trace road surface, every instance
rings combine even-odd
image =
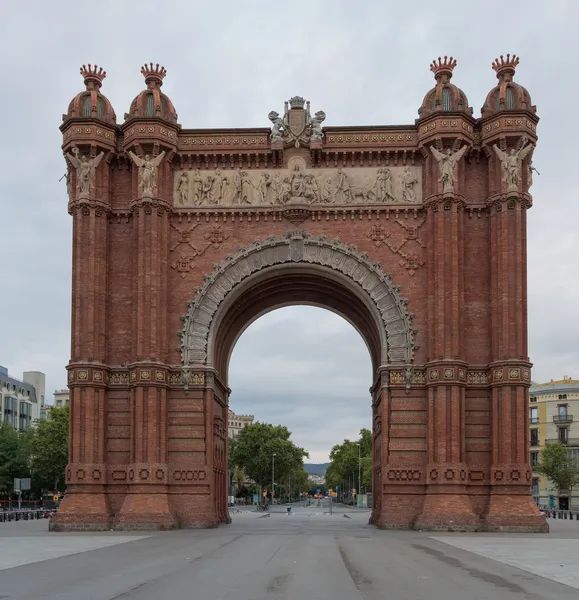
[[[66,534],[48,533],[46,520],[0,524],[0,599],[5,600],[294,600],[529,600],[576,600],[579,596],[579,522],[553,522],[551,535],[473,534],[432,534],[410,531],[379,531],[367,524],[369,512],[342,507],[329,515],[326,507],[295,507],[289,517],[283,507],[275,507],[272,513],[234,512],[232,525],[212,530],[186,530],[157,533],[130,533]]]

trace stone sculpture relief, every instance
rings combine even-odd
[[[505,183],[508,191],[517,191],[521,180],[522,166],[523,160],[533,151],[534,146],[528,142],[528,138],[523,138],[521,145],[518,149],[511,149],[509,153],[503,151],[495,144],[493,147],[501,163],[503,175],[503,180]],[[532,183],[532,175],[530,167],[527,173],[531,175],[530,187]]]
[[[444,154],[432,146],[430,148],[438,164],[440,174],[439,181],[443,186],[443,192],[454,192],[456,169],[458,163],[466,151],[468,147],[465,145],[457,151],[453,152],[448,148]]]
[[[277,111],[271,111],[268,116],[273,125],[270,137],[272,144],[281,143],[293,144],[296,148],[305,143],[314,142],[321,142],[323,139],[323,133],[321,125],[327,116],[324,111],[317,111],[312,119],[310,113],[310,101],[306,102],[303,97],[295,96],[285,103],[284,117],[282,119]]]
[[[247,277],[256,272],[271,266],[300,262],[332,269],[341,273],[358,285],[379,312],[386,335],[387,346],[384,350],[383,362],[409,365],[414,360],[414,353],[417,348],[411,315],[407,309],[407,300],[399,295],[400,288],[392,282],[391,275],[385,272],[364,253],[359,252],[354,246],[344,244],[337,240],[331,241],[322,236],[310,236],[302,231],[293,231],[282,237],[272,237],[241,249],[216,266],[213,272],[204,276],[204,283],[198,288],[195,299],[189,303],[188,312],[183,318],[183,327],[181,335],[182,368],[187,369],[190,365],[211,364],[212,356],[208,356],[208,347],[213,317],[226,296]]]
[[[229,206],[271,206],[293,204],[333,205],[351,205],[389,203],[394,204],[413,204],[422,202],[422,172],[420,167],[347,168],[303,170],[298,163],[290,169],[244,170],[184,171],[174,171],[174,204],[178,207]]]
[[[76,170],[76,179],[78,195],[79,198],[89,198],[90,190],[94,182],[94,176],[95,170],[99,165],[105,153],[103,152],[90,160],[86,155],[81,155],[77,147],[72,147],[72,154],[67,153],[66,158]],[[70,178],[67,176],[67,188],[69,192],[69,196],[71,195],[70,182]]]
[[[149,155],[145,155],[144,159],[136,155],[132,151],[128,151],[128,154],[132,160],[137,166],[139,170],[139,187],[141,188],[142,196],[148,198],[153,197],[156,191],[156,178],[158,166],[159,166],[165,155],[165,150],[152,159]]]

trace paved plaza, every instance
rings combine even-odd
[[[280,600],[302,598],[309,600],[510,600],[576,600],[579,595],[579,522],[551,521],[550,535],[477,534],[431,534],[414,531],[380,531],[367,524],[368,512],[340,507],[330,515],[325,507],[294,507],[290,517],[281,506],[270,513],[239,512],[232,515],[233,525],[211,530],[186,530],[138,535],[112,532],[68,534],[48,533],[46,520],[0,524],[0,599],[5,600],[134,600]]]

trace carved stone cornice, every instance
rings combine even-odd
[[[151,145],[158,144],[169,149],[176,150],[178,146],[178,138],[181,127],[180,125],[171,123],[159,118],[148,118],[132,117],[125,122],[120,128],[123,134],[119,141],[119,150],[124,150],[125,152],[134,145]]]
[[[119,130],[118,126],[101,121],[83,117],[84,118],[70,118],[60,126],[63,136],[63,151],[66,151],[73,146],[83,147],[92,145],[103,148],[108,151],[114,152],[118,150],[118,138]]]
[[[461,211],[467,209],[467,201],[465,197],[459,194],[451,192],[444,192],[446,193],[431,195],[425,199],[423,205],[426,211],[437,212],[440,210],[451,210],[453,205],[457,205],[457,210]]]
[[[423,119],[417,120],[418,140],[418,145],[421,146],[430,142],[434,139],[442,139],[447,140],[460,138],[470,145],[475,142],[475,132],[480,130],[477,126],[477,121],[470,115],[463,113],[441,113],[437,112]]]
[[[531,371],[532,363],[521,360],[504,360],[491,363],[490,368],[490,386],[495,386],[508,385],[506,386],[518,385],[527,387],[531,387]]]
[[[526,210],[532,207],[532,196],[527,193],[522,193],[515,191],[508,191],[494,194],[488,197],[485,202],[485,206],[495,213],[505,210],[513,210],[518,206]]]
[[[80,199],[72,200],[68,202],[68,213],[73,216],[80,215],[89,216],[92,212],[97,217],[107,217],[111,212],[111,207],[109,203],[102,200],[84,198]]]
[[[141,214],[149,215],[156,211],[157,216],[162,216],[165,214],[171,213],[172,208],[166,200],[144,196],[143,197],[132,200],[130,204],[130,210],[133,215],[138,216]]]
[[[535,145],[537,138],[537,124],[539,120],[536,114],[530,111],[505,111],[501,113],[495,113],[488,117],[480,120],[481,142],[483,146],[490,146],[498,141],[499,138],[514,139],[518,139],[523,135],[527,136]]]

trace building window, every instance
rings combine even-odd
[[[539,496],[539,478],[533,478],[532,481],[532,495],[535,497]]]
[[[537,402],[537,398],[535,397],[530,397],[530,402],[533,403]]]
[[[6,396],[5,399],[4,418],[5,422],[6,422],[14,427],[16,426],[17,412],[17,399],[14,397]]]
[[[559,441],[563,444],[567,444],[568,442],[568,432],[569,432],[568,428],[564,427],[563,427],[559,429],[558,437],[559,435]]]
[[[97,102],[97,117],[98,119],[102,119],[103,117],[103,101],[100,99],[98,99]]]
[[[530,453],[530,462],[531,466],[534,470],[538,463],[539,457],[539,452],[537,451],[533,451],[531,452]]]
[[[148,94],[147,99],[146,112],[146,116],[150,117],[154,116],[155,112],[154,107],[154,99],[153,94]]]
[[[567,405],[565,404],[563,405],[558,405],[558,415],[560,419],[566,419],[567,417]]]
[[[91,104],[91,99],[90,95],[87,95],[84,100],[83,115],[85,117],[90,117],[92,109]]]
[[[442,93],[442,110],[447,112],[452,110],[451,97],[451,90],[448,88],[443,88]]]
[[[539,424],[538,407],[532,407],[530,410],[530,420],[531,424]]]
[[[515,97],[513,89],[511,87],[507,87],[505,101],[506,109],[514,109],[515,107]]]
[[[565,400],[567,399],[567,395],[565,394],[561,395],[559,395],[558,398],[560,400]]]
[[[538,446],[539,444],[539,433],[538,429],[531,429],[530,432],[530,445],[533,446]]]
[[[19,431],[25,431],[29,429],[31,421],[31,411],[32,405],[26,402],[20,402],[19,421]]]

